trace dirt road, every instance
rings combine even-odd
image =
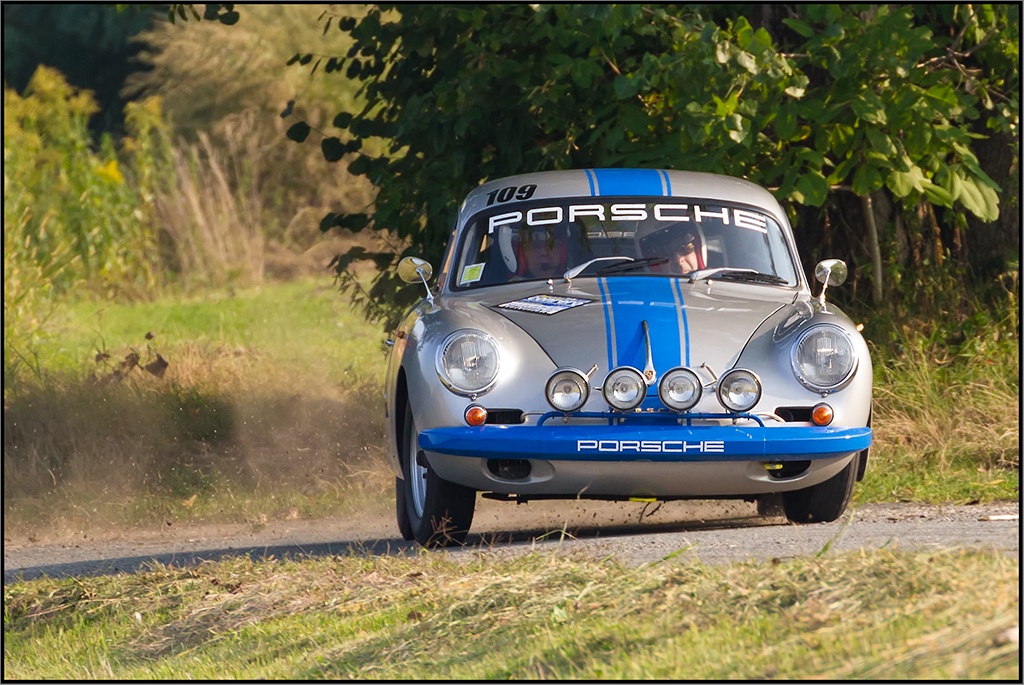
[[[779,518],[757,518],[754,505],[741,502],[678,502],[662,504],[615,503],[539,502],[523,506],[480,500],[473,530],[464,548],[439,552],[459,557],[484,550],[496,557],[526,553],[563,554],[581,553],[614,557],[627,564],[651,563],[669,557],[672,563],[723,563],[737,560],[782,558],[854,549],[887,547],[910,550],[953,548],[992,548],[1019,556],[1019,502],[964,506],[899,503],[857,506],[841,520],[830,524],[792,525]],[[401,539],[389,515],[279,522],[261,526],[168,526],[159,530],[109,533],[99,540],[86,531],[73,538],[33,542],[4,538],[4,583],[43,576],[86,575],[136,571],[154,560],[164,564],[189,565],[230,555],[274,556],[417,553],[418,547]]]

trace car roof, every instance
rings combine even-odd
[[[486,182],[469,193],[460,209],[459,218],[460,224],[477,212],[494,203],[504,188],[515,188],[508,193],[512,197],[525,186],[535,186],[528,199],[581,197],[586,198],[617,196],[660,197],[682,197],[737,202],[762,208],[788,226],[786,215],[773,195],[763,188],[744,179],[713,173],[659,169],[619,169],[605,168],[535,172],[501,178]]]

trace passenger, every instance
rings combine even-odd
[[[566,260],[567,246],[565,238],[560,230],[550,231],[540,228],[527,229],[521,233],[519,254],[521,258],[519,268],[516,275],[522,279],[543,279],[560,277],[566,271]]]

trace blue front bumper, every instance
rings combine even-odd
[[[493,459],[539,459],[561,461],[631,462],[636,461],[680,462],[722,461],[775,461],[812,460],[839,457],[867,449],[872,441],[872,430],[868,427],[847,428],[802,426],[734,426],[628,425],[488,425],[477,427],[441,427],[421,431],[418,444],[424,451],[454,456]]]

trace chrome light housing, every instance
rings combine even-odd
[[[497,379],[499,368],[499,355],[498,346],[491,336],[479,330],[461,329],[450,334],[438,349],[436,360],[436,370],[441,380],[448,389],[457,394],[469,396],[482,394],[491,388]]]
[[[590,391],[589,382],[582,372],[569,368],[557,369],[545,385],[545,394],[548,402],[556,411],[567,412],[576,411],[583,407],[589,397]]]
[[[638,407],[646,397],[647,384],[642,373],[633,367],[620,367],[611,371],[604,381],[603,394],[605,399],[612,408],[621,411],[628,411]]]
[[[726,408],[732,411],[739,412],[748,411],[754,407],[760,399],[762,392],[761,382],[756,374],[749,370],[743,369],[733,369],[722,376],[718,384],[717,395],[720,403]]]
[[[807,388],[816,392],[827,392],[840,389],[850,380],[857,366],[858,360],[852,341],[845,331],[839,327],[829,324],[824,324],[812,327],[799,336],[792,349],[791,356],[792,369],[799,382]]]
[[[678,367],[672,369],[663,375],[658,386],[659,397],[665,406],[674,411],[686,411],[692,408],[700,401],[702,394],[702,385],[696,373],[686,368]]]

